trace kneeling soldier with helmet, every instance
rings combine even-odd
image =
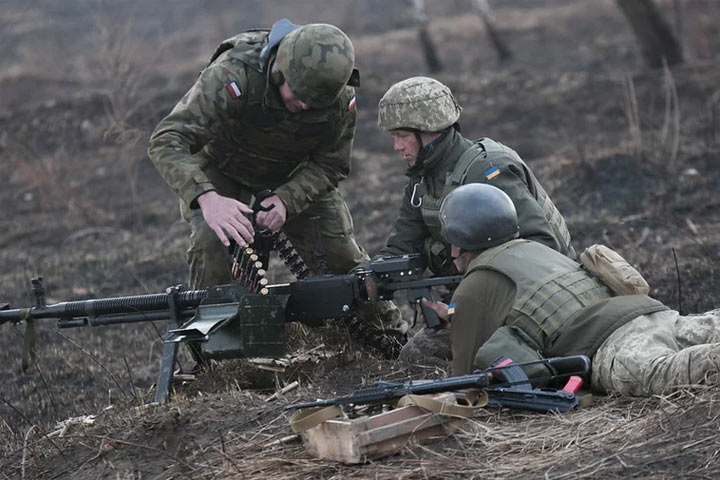
[[[395,84],[385,94],[379,102],[378,125],[392,135],[394,149],[401,154],[409,166],[406,174],[409,178],[396,222],[384,248],[379,253],[378,257],[411,253],[422,253],[430,270],[437,275],[452,275],[457,274],[450,255],[450,247],[441,237],[438,213],[443,199],[458,186],[471,183],[484,183],[496,186],[509,195],[518,211],[521,237],[536,241],[574,259],[575,252],[570,242],[570,235],[563,217],[540,184],[530,168],[514,150],[487,137],[472,142],[460,133],[459,121],[462,109],[448,87],[435,79],[424,77],[412,77]],[[447,360],[451,357],[447,332],[424,329],[411,339],[401,352],[401,359],[410,361]],[[471,205],[470,209],[480,209],[482,205]]]
[[[596,391],[641,396],[660,394],[674,387],[693,384],[717,382],[720,368],[720,309],[697,315],[684,316],[646,295],[616,295],[597,278],[591,275],[576,262],[546,246],[531,240],[519,238],[518,218],[512,201],[503,191],[490,185],[470,184],[456,189],[446,197],[440,210],[441,234],[450,245],[455,265],[464,276],[449,305],[439,302],[425,303],[448,322],[453,356],[452,373],[457,376],[488,367],[502,354],[518,361],[557,356],[585,355],[592,359],[591,387]]]

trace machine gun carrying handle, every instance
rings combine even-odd
[[[269,264],[270,251],[272,248],[274,242],[272,239],[272,233],[269,229],[264,228],[260,229],[256,229],[256,234],[254,242],[254,246],[261,262],[267,268]],[[253,210],[252,218],[251,218],[253,227],[257,227],[256,221],[257,213],[263,211],[265,212],[273,209],[274,205],[267,207],[262,205],[261,202],[275,194],[271,190],[267,189],[254,194],[255,198],[252,206]]]
[[[271,190],[267,189],[259,192],[255,194],[255,197],[252,208],[254,213],[253,217],[260,211],[269,211],[273,209],[274,205],[268,207],[261,205],[261,202],[275,194]],[[253,223],[255,223],[254,218],[253,219]]]

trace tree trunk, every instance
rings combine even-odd
[[[495,22],[493,13],[489,4],[488,0],[473,0],[473,5],[474,9],[481,18],[487,31],[488,35],[497,54],[500,62],[504,62],[512,58],[512,53],[511,51],[502,38],[498,30]]]
[[[424,0],[413,0],[414,9],[416,22],[418,26],[418,32],[420,43],[426,64],[431,73],[437,73],[443,70],[442,64],[438,57],[434,42],[430,34],[428,18],[425,12],[425,5]]]
[[[638,42],[646,65],[653,68],[661,67],[664,58],[668,65],[680,64],[684,61],[680,43],[673,33],[668,23],[663,19],[657,6],[653,0],[615,0],[630,24]]]

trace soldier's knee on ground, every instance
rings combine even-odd
[[[434,330],[423,329],[408,340],[401,350],[399,360],[408,363],[418,363],[426,365],[444,365],[453,359],[450,344],[449,329]]]
[[[392,301],[383,301],[360,305],[358,311],[358,315],[369,327],[382,331],[395,332],[404,336],[409,330],[409,325],[407,321],[403,319],[402,315],[398,307]]]

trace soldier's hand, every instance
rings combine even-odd
[[[254,232],[251,221],[246,216],[246,214],[252,214],[252,209],[245,204],[234,199],[222,196],[213,190],[205,193],[198,197],[197,201],[202,210],[203,216],[207,224],[216,234],[225,247],[230,245],[230,241],[228,237],[232,237],[240,247],[242,247],[253,242]]]
[[[276,195],[272,195],[261,202],[262,207],[271,208],[266,211],[259,211],[256,215],[256,221],[258,225],[265,227],[273,231],[279,231],[285,223],[286,219],[287,211],[283,201]]]
[[[448,328],[450,324],[450,316],[448,313],[448,305],[442,302],[432,302],[426,299],[427,298],[422,298],[422,303],[436,313],[440,319],[444,321],[445,328]]]

